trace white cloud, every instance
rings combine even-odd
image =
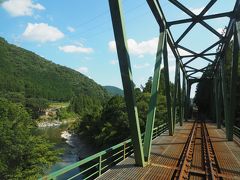
[[[179,51],[180,56],[193,55],[187,51],[184,50],[180,48],[178,48],[178,53]],[[197,53],[197,52],[196,51],[196,53]]]
[[[158,38],[152,38],[152,39],[145,41],[137,42],[137,41],[133,39],[129,39],[127,40],[129,52],[134,55],[141,57],[142,57],[147,54],[153,55],[156,54],[158,41]],[[109,50],[113,52],[117,51],[116,50],[116,46],[115,41],[110,41],[108,44]]]
[[[33,14],[33,10],[45,10],[45,7],[38,3],[33,3],[32,0],[8,0],[4,2],[3,2],[1,6],[11,15],[16,17],[17,16],[32,16]]]
[[[67,29],[69,32],[75,32],[75,28],[71,27],[72,26],[68,26]]]
[[[146,63],[142,64],[135,64],[133,67],[137,69],[141,69],[149,67],[151,65],[149,63]]]
[[[196,15],[200,14],[204,8],[205,7],[201,7],[199,8],[190,8],[191,11]],[[206,14],[206,13],[205,12],[205,14]]]
[[[109,63],[113,65],[116,65],[117,64],[117,60],[111,60]]]
[[[54,41],[58,40],[64,37],[64,34],[57,28],[49,25],[45,23],[37,23],[31,24],[33,23],[28,23],[28,24],[23,34],[22,34],[25,39],[33,41],[37,41],[43,43],[49,41],[53,42]]]
[[[83,74],[89,73],[88,72],[88,68],[86,67],[79,67],[75,69],[77,71]]]
[[[88,54],[93,52],[93,49],[91,48],[87,48],[82,45],[81,46],[71,45],[65,45],[67,46],[62,46],[58,47],[59,49],[60,50],[66,53],[84,53]]]
[[[223,35],[225,35],[226,31],[226,29],[224,28],[217,28],[216,31]]]

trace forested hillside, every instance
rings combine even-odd
[[[73,96],[81,94],[98,100],[103,101],[108,95],[107,91],[101,86],[97,84],[92,80],[78,72],[69,68],[55,64],[39,56],[34,53],[24,49],[8,43],[2,38],[0,38],[0,93],[6,97],[8,93],[13,98],[20,99],[25,97],[28,98],[43,98],[48,100],[57,101],[69,101]]]
[[[113,86],[104,86],[104,87],[108,92],[109,93],[114,96],[114,95],[118,95],[123,96],[124,93],[123,90],[117,87]]]

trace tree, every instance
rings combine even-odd
[[[29,115],[25,109],[21,106],[10,102],[4,99],[0,99],[0,164],[0,175],[1,179],[36,179],[43,175],[46,170],[53,164],[58,160],[58,156],[60,152],[53,149],[53,144],[49,143],[47,140],[40,136],[35,135],[35,126]]]

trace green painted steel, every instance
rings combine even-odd
[[[177,106],[177,102],[178,86],[178,80],[179,72],[178,74],[179,68],[179,63],[176,59],[175,74],[175,78],[174,91],[174,95],[173,99],[174,97],[173,104],[173,113],[172,111],[173,117],[173,131],[174,133],[176,122]]]
[[[186,111],[186,119],[185,120],[187,121],[189,116],[190,110],[190,98],[191,88],[191,84],[189,80],[187,80],[187,96]]]
[[[178,102],[179,116],[179,121],[181,127],[183,125],[182,112],[182,92],[180,80],[180,69],[179,67],[178,76]]]
[[[133,142],[134,152],[136,165],[143,166],[145,166],[143,154],[143,150],[141,142],[141,136],[139,122],[137,109],[134,91],[134,84],[132,78],[132,72],[130,63],[130,59],[128,51],[123,18],[122,13],[121,0],[109,0],[112,21],[116,43],[117,51],[119,62],[124,92],[124,95],[126,103],[129,121],[130,127],[131,135]]]
[[[238,73],[238,66],[239,48],[239,44],[237,34],[238,34],[237,29],[238,28],[234,28],[234,33],[233,50],[232,58],[231,71],[230,89],[230,98],[229,115],[229,123],[228,121],[229,130],[227,136],[228,134],[228,140],[232,141],[233,139],[233,128],[235,120],[236,99],[236,84]]]
[[[186,108],[186,81],[184,73],[183,74],[182,81],[183,91],[182,106],[182,111],[183,117],[181,118],[185,119],[186,117],[184,116],[186,116],[185,112]]]
[[[222,95],[221,80],[221,74],[220,67],[219,67],[218,71],[217,75],[218,73],[218,88],[217,86],[218,92],[218,103],[219,103],[218,107],[218,111],[219,115],[218,116],[219,118],[217,122],[217,128],[220,129],[221,129],[222,119],[222,114],[221,116],[222,112],[222,103],[223,105],[222,100]]]
[[[167,42],[167,38],[164,45],[163,55],[164,63],[164,71],[165,85],[166,99],[167,107],[168,123],[169,135],[172,136],[173,134],[173,123],[172,112],[171,99],[171,95],[169,79],[169,72],[168,57]]]
[[[149,105],[149,109],[148,109],[146,125],[145,132],[146,133],[144,139],[144,155],[145,161],[149,161],[150,154],[151,150],[152,138],[153,126],[154,128],[155,115],[157,104],[157,97],[159,90],[159,84],[160,78],[161,66],[163,54],[164,43],[166,38],[166,34],[165,31],[161,31],[160,33],[157,51],[156,56],[156,60],[155,64],[154,73],[151,91],[151,95]]]
[[[214,94],[215,100],[216,113],[216,117],[217,127],[218,129],[221,128],[220,117],[221,116],[220,107],[221,105],[219,101],[219,73],[217,72],[214,79],[214,92],[215,96]],[[220,128],[219,126],[220,123]]]
[[[80,172],[69,177],[68,179],[78,178],[82,175],[81,179],[86,179],[94,176],[95,178],[99,176],[103,173],[107,171],[113,165],[123,160],[127,157],[131,155],[133,152],[133,148],[132,141],[133,140],[129,139],[125,141],[109,148],[105,150],[95,154],[75,163],[57,171],[50,174],[39,179],[42,180],[48,180],[60,178],[61,180],[61,176],[76,168],[80,168]],[[167,130],[167,127],[166,123],[163,124],[153,129],[153,139],[157,137]],[[86,177],[83,175],[87,174],[87,176]],[[144,134],[140,135],[144,137]]]
[[[222,86],[222,94],[223,98],[224,112],[224,121],[226,129],[226,136],[228,140],[229,128],[229,108],[228,108],[229,106],[227,94],[227,87],[226,80],[225,63],[225,56],[222,60],[221,58],[220,64],[221,68]]]

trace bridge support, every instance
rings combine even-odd
[[[183,83],[182,81],[183,91],[182,106],[182,112],[183,116],[182,119],[185,119],[186,117],[186,112],[185,114],[186,108],[186,81],[184,73],[183,74],[183,78],[182,76]]]
[[[173,134],[173,120],[172,115],[171,98],[171,93],[169,81],[169,72],[168,59],[167,42],[167,37],[164,44],[163,56],[164,62],[164,72],[165,86],[166,98],[167,106],[168,122],[169,135],[172,136]]]
[[[174,93],[173,108],[173,114],[172,112],[173,116],[173,121],[174,127],[173,125],[173,130],[175,130],[176,121],[177,111],[177,101],[178,89],[179,85],[178,87],[179,79],[178,81],[179,77],[178,79],[179,73],[179,62],[180,61],[176,60],[175,73],[175,78],[174,89]]]
[[[180,68],[179,66],[178,77],[178,105],[179,119],[180,126],[184,125],[183,124],[182,115],[182,93],[181,84],[180,79],[181,81],[180,75],[181,71],[180,73]]]
[[[191,84],[189,80],[187,80],[187,96],[186,100],[187,98],[186,105],[186,112],[185,110],[186,114],[186,116],[185,119],[186,117],[185,121],[187,121],[189,117],[190,109],[190,98],[191,88]]]
[[[219,90],[220,92],[219,86],[220,82],[219,73],[217,72],[214,78],[214,92],[215,104],[216,114],[216,118],[217,128],[220,129],[221,127],[221,107],[220,98],[220,94]]]
[[[229,118],[227,136],[228,140],[232,141],[233,139],[233,128],[235,120],[236,99],[236,88],[238,72],[238,66],[239,50],[239,46],[240,40],[239,42],[240,32],[240,21],[239,21],[235,23],[237,24],[236,25],[234,29],[234,35],[233,33],[234,38],[233,43],[232,60],[231,65],[231,70],[230,89],[230,99],[229,114]]]
[[[136,102],[134,94],[134,86],[132,78],[132,72],[130,63],[130,59],[128,51],[124,25],[123,20],[121,4],[121,0],[109,0],[112,21],[116,43],[117,52],[118,56],[121,74],[122,81],[124,90],[124,95],[126,103],[131,135],[132,140],[136,165],[143,166],[145,165],[143,154],[142,142],[140,129],[137,109]]]
[[[165,31],[161,31],[160,33],[157,51],[156,57],[156,61],[154,71],[153,81],[151,91],[151,95],[147,117],[144,140],[144,155],[145,161],[148,161],[149,159],[151,148],[152,140],[152,136],[154,125],[156,108],[157,104],[157,96],[159,88],[160,75],[161,67],[163,52],[166,36],[166,35]]]
[[[218,109],[219,107],[218,111],[219,115],[218,116],[219,118],[217,122],[217,128],[220,129],[222,124],[222,108],[223,102],[222,95],[221,80],[221,72],[219,68],[218,75],[218,88],[217,86],[218,92],[218,107],[219,105]]]

